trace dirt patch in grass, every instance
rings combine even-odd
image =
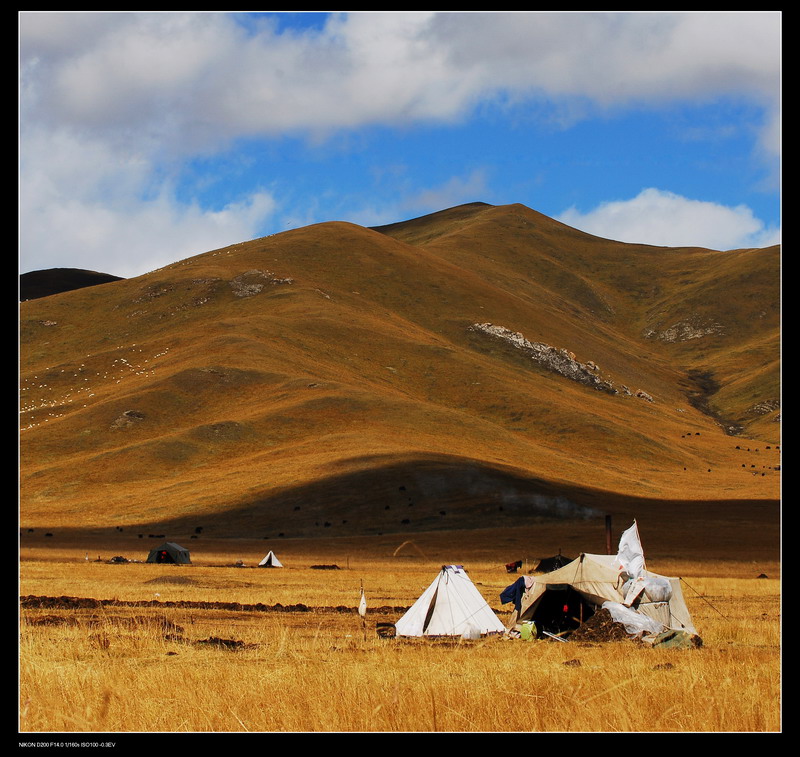
[[[190,601],[186,600],[161,602],[157,600],[127,601],[112,599],[99,599],[63,596],[53,597],[28,595],[20,597],[20,607],[25,608],[52,609],[90,609],[110,606],[125,607],[155,607],[209,610],[223,610],[241,612],[331,613],[352,614],[357,612],[357,608],[340,605],[329,607],[312,607],[301,603],[290,605],[277,604],[267,605],[262,603],[248,604],[233,602]],[[405,613],[409,607],[385,606],[372,609],[372,614]]]

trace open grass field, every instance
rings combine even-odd
[[[20,589],[21,597],[75,597],[107,601],[78,607],[22,605],[20,631],[20,732],[131,733],[614,732],[773,732],[781,730],[780,564],[777,549],[744,548],[729,558],[697,558],[702,538],[684,533],[653,539],[649,569],[684,578],[683,591],[704,646],[690,650],[657,649],[630,642],[581,643],[529,642],[490,637],[477,641],[380,638],[375,623],[396,621],[428,585],[444,562],[462,562],[487,602],[507,622],[511,605],[500,605],[498,595],[513,579],[502,566],[513,556],[533,562],[558,544],[588,543],[587,551],[600,551],[602,527],[595,523],[527,526],[512,534],[493,530],[417,535],[406,546],[397,536],[288,541],[266,547],[258,540],[193,541],[192,565],[109,564],[108,542],[86,537],[58,542],[23,538]],[[117,542],[115,554],[145,561],[147,544],[131,538]],[[274,548],[285,569],[254,568],[269,548]],[[356,612],[362,584],[369,604],[365,623]],[[680,558],[679,539],[685,540],[687,559]],[[314,570],[311,565],[337,565],[340,569]]]

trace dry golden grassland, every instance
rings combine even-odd
[[[120,600],[118,604],[71,610],[22,607],[20,627],[20,732],[108,732],[112,733],[189,732],[774,732],[780,730],[780,583],[778,562],[672,560],[648,565],[654,571],[684,577],[684,593],[704,646],[685,650],[649,648],[632,642],[591,643],[526,642],[490,637],[478,641],[385,639],[375,633],[376,622],[397,620],[439,571],[439,554],[370,550],[362,543],[331,545],[294,543],[276,551],[287,567],[270,570],[253,568],[265,550],[255,542],[209,548],[189,566],[95,562],[75,545],[21,548],[20,594]],[[504,621],[510,608],[499,604],[499,592],[517,577],[507,575],[499,559],[476,547],[471,552],[464,534],[461,553],[476,559],[464,562],[479,590]],[[169,606],[178,601],[307,605],[308,612],[253,611]],[[355,613],[362,581],[368,602],[366,623]],[[313,570],[311,564],[338,564],[341,570]],[[155,601],[145,607],[125,603]],[[240,558],[247,567],[232,567]]]

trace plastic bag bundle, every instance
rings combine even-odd
[[[603,603],[602,608],[608,610],[611,615],[613,620],[622,624],[627,632],[632,635],[644,633],[648,634],[653,633],[659,633],[664,630],[664,626],[659,622],[617,602],[607,601]]]
[[[666,602],[670,600],[672,596],[672,587],[668,580],[661,578],[650,577],[644,580],[644,592],[648,600],[652,602]]]

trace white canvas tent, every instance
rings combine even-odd
[[[603,605],[615,616],[636,622],[636,617],[649,629],[661,626],[663,630],[684,631],[693,635],[697,634],[683,596],[679,578],[665,577],[647,570],[636,523],[621,535],[617,555],[582,554],[562,568],[547,574],[528,578],[525,583],[518,610],[509,627],[527,620],[534,620],[538,629],[559,632],[577,627]]]
[[[503,633],[506,629],[473,583],[462,566],[446,565],[414,604],[395,624],[397,636],[458,636],[469,638],[489,633]]]
[[[278,558],[277,558],[271,549],[268,554],[259,562],[259,567],[277,567],[279,568],[284,567]]]

